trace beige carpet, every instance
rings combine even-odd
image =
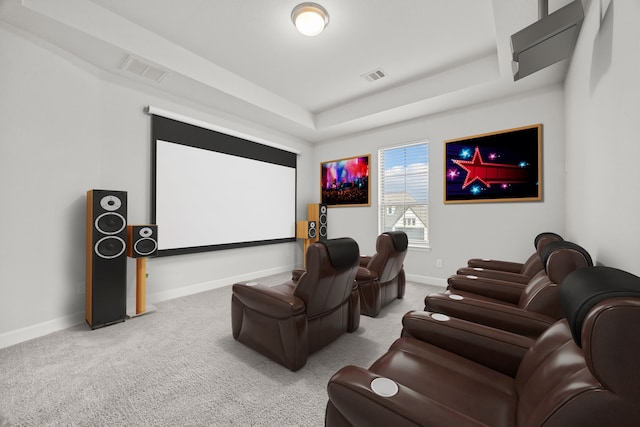
[[[405,298],[388,305],[375,320],[362,316],[359,330],[343,336],[329,346],[310,356],[306,366],[294,373],[235,341],[231,336],[230,313],[231,287],[227,287],[156,304],[157,312],[93,331],[85,324],[0,350],[0,426],[305,426],[323,426],[327,399],[326,386],[331,375],[347,364],[368,367],[400,335],[402,315],[410,310],[423,308],[423,298],[429,292],[442,289],[409,282]],[[278,284],[288,279],[288,273],[257,280],[268,285]]]

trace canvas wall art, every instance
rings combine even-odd
[[[357,156],[324,162],[321,163],[321,202],[330,207],[363,206],[370,206],[369,170],[370,160],[370,155]]]
[[[542,199],[541,174],[542,124],[528,126],[445,141],[445,156],[444,203],[500,202],[509,202],[538,201]]]

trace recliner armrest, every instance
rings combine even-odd
[[[238,299],[244,306],[271,317],[283,319],[305,312],[305,307],[304,301],[292,294],[283,292],[276,287],[268,287],[262,284],[248,285],[245,283],[235,283],[232,288],[233,297]]]
[[[516,273],[520,273],[524,267],[524,263],[514,262],[508,261],[487,259],[473,258],[474,259],[469,259],[467,263],[468,267],[477,267],[496,270],[506,271]]]
[[[514,304],[517,304],[526,285],[524,284],[487,278],[483,278],[473,275],[453,275],[447,279],[449,289],[463,291],[485,296]]]
[[[465,276],[470,275],[476,275],[482,278],[486,278],[505,281],[524,284],[525,286],[532,278],[523,274],[504,271],[494,270],[478,267],[464,267],[457,270],[456,274]]]
[[[370,270],[364,267],[360,266],[357,270],[356,279],[355,277],[356,282],[361,283],[368,283],[378,279],[378,273],[372,270]]]
[[[442,427],[454,425],[458,427],[478,427],[484,425],[401,384],[397,383],[398,393],[391,397],[382,397],[371,390],[371,382],[381,376],[362,368],[354,366],[346,366],[333,375],[328,384],[327,388],[329,399],[325,423],[326,427],[330,427],[334,425],[345,425],[341,422],[344,418],[352,426],[367,426],[384,425],[389,426],[412,425]],[[334,411],[338,411],[337,417]]]
[[[292,271],[292,279],[290,279],[294,282],[297,282],[300,278],[306,271],[306,269],[295,269],[293,270]]]
[[[536,340],[527,337],[487,326],[436,313],[423,311],[411,311],[405,314],[402,321],[403,325],[402,336],[410,336],[441,348],[513,377],[515,376],[523,356]]]
[[[465,297],[458,296],[459,299],[452,299],[448,293],[431,293],[425,299],[425,310],[446,314],[446,315],[473,322],[532,338],[536,338],[558,320],[549,316],[520,308],[492,302]]]
[[[366,255],[362,255],[360,256],[359,265],[362,267],[366,267],[371,260],[372,258],[372,256]]]

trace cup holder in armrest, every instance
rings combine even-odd
[[[372,380],[371,384],[371,388],[374,393],[380,396],[385,397],[391,397],[398,393],[398,388],[397,384],[393,381],[387,378],[379,377]]]
[[[438,313],[432,313],[431,316],[434,320],[442,322],[450,320],[450,317],[444,314]]]
[[[455,294],[449,294],[448,297],[453,300],[463,300],[464,298],[463,296]]]

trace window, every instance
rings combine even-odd
[[[428,219],[429,215],[428,204],[428,141],[423,142],[378,149],[378,166],[379,186],[378,202],[379,220],[379,233],[390,231],[403,231],[407,233],[410,246],[419,247],[428,247]]]

